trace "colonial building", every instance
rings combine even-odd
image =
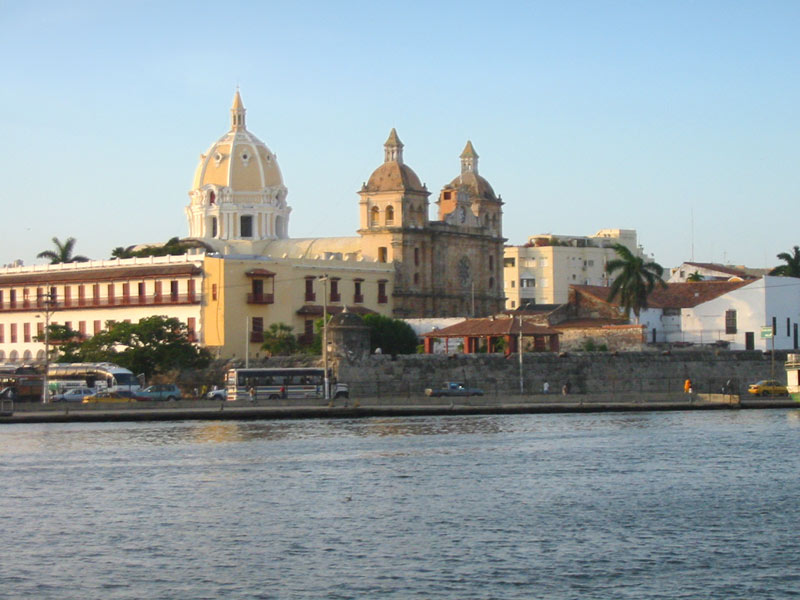
[[[274,153],[246,127],[246,110],[237,90],[230,112],[230,129],[200,156],[185,212],[194,249],[186,256],[104,261],[0,269],[0,362],[43,359],[44,346],[33,338],[44,328],[44,297],[52,298],[52,322],[69,325],[87,337],[99,331],[108,320],[134,320],[154,314],[176,317],[187,324],[196,341],[223,357],[258,354],[264,333],[272,323],[289,324],[300,338],[312,336],[314,320],[329,312],[377,313],[402,317],[482,316],[498,312],[503,307],[502,259],[502,201],[478,171],[478,155],[469,141],[461,156],[461,172],[439,193],[437,220],[429,220],[429,192],[403,158],[403,145],[394,129],[385,144],[385,159],[360,190],[358,235],[350,237],[290,239],[288,193]]]

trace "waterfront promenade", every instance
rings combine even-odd
[[[222,402],[199,400],[183,400],[175,402],[140,402],[104,405],[17,403],[12,407],[7,403],[0,414],[0,423],[38,423],[61,422],[201,420],[296,419],[387,417],[392,416],[418,416],[486,414],[516,414],[588,412],[742,409],[765,408],[800,408],[799,404],[787,397],[761,398],[716,394],[653,393],[643,394],[628,394],[512,395],[501,397],[490,396],[461,398],[397,397],[339,399],[331,404],[323,400],[295,400],[247,402]]]

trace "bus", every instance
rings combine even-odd
[[[324,370],[320,368],[233,368],[228,371],[226,383],[227,397],[228,401],[243,400],[250,400],[250,390],[253,389],[254,400],[275,400],[283,398],[292,399],[324,399]],[[347,384],[337,383],[330,383],[331,398],[348,398],[350,393]]]
[[[0,365],[0,399],[4,399],[22,401],[41,401],[43,389],[44,381],[43,375],[34,368],[29,366],[9,365]]]
[[[136,376],[129,370],[111,363],[51,363],[48,369],[48,387],[51,394],[61,393],[75,387],[86,387],[95,389],[99,391],[122,391],[137,392],[141,387],[140,382]]]

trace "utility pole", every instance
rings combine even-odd
[[[323,282],[323,331],[322,348],[324,372],[324,396],[325,400],[330,400],[330,384],[328,370],[328,357],[327,342],[328,338],[327,333],[327,305],[328,275],[324,274],[318,278]]]
[[[44,371],[42,395],[41,399],[43,404],[48,403],[48,391],[49,383],[48,379],[49,363],[49,327],[51,314],[55,305],[55,301],[49,284],[43,301],[45,320],[44,334],[45,354],[45,366]]]
[[[520,395],[524,394],[523,362],[523,339],[522,320],[522,316],[520,313],[519,318],[519,349],[518,347],[519,355],[519,379]]]
[[[249,322],[249,317],[245,316],[245,341],[244,339],[245,346],[245,368],[249,368],[249,345],[250,341]]]

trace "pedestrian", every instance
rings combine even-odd
[[[566,381],[562,387],[562,395],[566,395],[569,394],[570,390],[570,382]]]
[[[255,392],[256,394],[254,387],[251,386],[248,391],[251,404],[255,402]]]
[[[545,394],[549,394],[549,390],[550,388],[549,383],[548,381],[544,381],[543,386],[543,393]]]
[[[688,394],[692,394],[692,383],[690,378],[686,378],[686,379],[684,383],[684,392]]]

